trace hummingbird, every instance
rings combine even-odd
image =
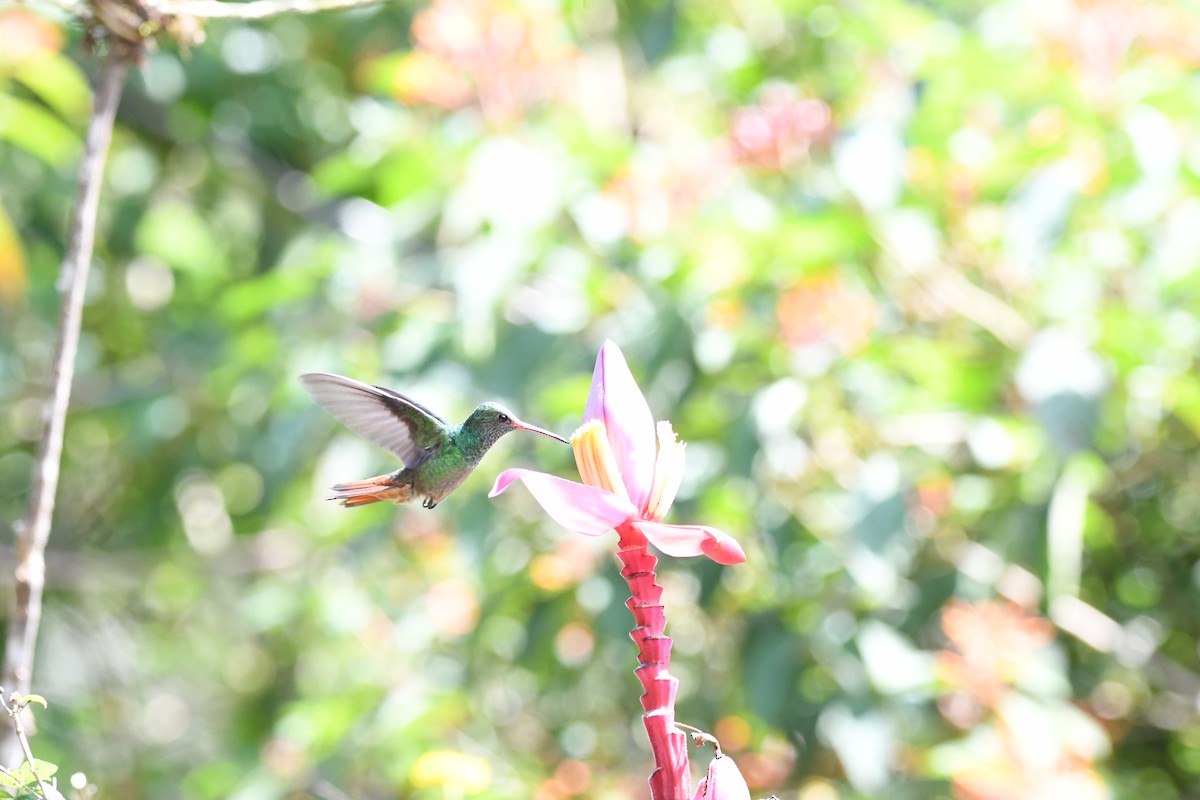
[[[421,404],[395,391],[329,373],[307,373],[298,378],[304,388],[320,406],[356,433],[393,453],[404,463],[404,467],[392,473],[334,485],[332,489],[336,494],[329,499],[340,500],[343,506],[354,507],[389,500],[399,504],[423,495],[423,508],[432,509],[459,486],[475,468],[494,443],[510,431],[523,430],[541,434],[568,444],[568,440],[544,429],[523,422],[501,404],[490,402],[481,403],[459,426],[450,424]]]

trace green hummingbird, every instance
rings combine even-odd
[[[541,428],[523,422],[504,406],[491,402],[482,403],[459,425],[450,424],[419,403],[391,390],[329,373],[308,373],[300,376],[299,381],[318,404],[353,431],[398,456],[405,466],[394,473],[333,485],[334,499],[349,507],[389,500],[401,504],[423,495],[423,508],[432,509],[463,482],[497,440],[510,431],[521,430],[532,431],[568,444],[566,439]]]

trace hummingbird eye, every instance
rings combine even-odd
[[[506,423],[510,421],[510,417],[506,414],[500,413],[497,418],[500,423]]]

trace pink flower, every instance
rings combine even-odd
[[[518,479],[526,486],[548,515],[564,527],[594,537],[621,526],[629,525],[668,556],[683,557],[703,554],[720,564],[731,565],[745,561],[744,551],[732,537],[712,527],[697,525],[672,525],[661,522],[672,504],[680,484],[684,463],[684,443],[678,441],[668,421],[656,422],[617,345],[606,340],[598,356],[581,426],[570,438],[583,484],[540,472],[517,468],[504,471],[497,479],[489,496],[496,497]]]
[[[746,781],[731,757],[718,753],[711,762],[705,778],[702,779],[692,800],[750,800],[750,793]]]

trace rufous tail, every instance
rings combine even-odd
[[[382,475],[362,480],[336,484],[330,488],[336,493],[328,499],[341,501],[342,506],[355,507],[383,501],[392,501],[396,503],[409,502],[413,497],[413,487],[409,484],[394,484],[392,475]]]

